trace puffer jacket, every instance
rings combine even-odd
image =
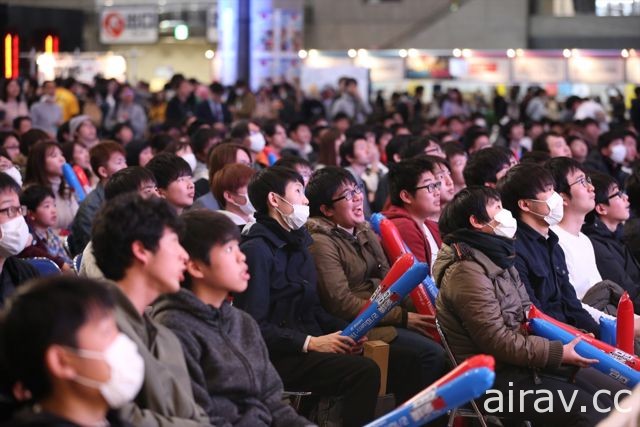
[[[431,263],[431,259],[432,255],[430,246],[423,230],[410,215],[406,209],[396,206],[392,206],[383,212],[387,219],[394,223],[406,245],[407,245],[418,261],[423,262]],[[439,234],[438,225],[434,221],[426,220],[424,223],[432,235],[438,247],[442,246],[442,242]]]
[[[434,264],[434,277],[440,289],[436,304],[437,318],[446,334],[449,345],[459,362],[475,354],[490,354],[496,358],[496,371],[511,367],[557,369],[562,361],[563,346],[560,341],[550,341],[544,338],[527,334],[522,326],[531,303],[526,290],[519,278],[516,267],[500,268],[481,252],[462,243],[451,245],[443,245]]]
[[[376,235],[366,222],[357,226],[353,235],[324,218],[315,217],[307,221],[307,228],[313,239],[313,243],[310,248],[318,274],[318,291],[323,307],[332,314],[347,321],[353,320],[365,305],[388,271],[389,267],[386,257]],[[392,309],[381,321],[380,326],[397,326],[406,327],[408,313],[406,308],[400,305]],[[398,335],[394,328],[378,328],[368,335],[369,339],[377,339],[389,342]]]

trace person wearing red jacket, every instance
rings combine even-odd
[[[438,224],[428,218],[440,213],[440,194],[441,182],[437,180],[433,172],[434,163],[426,158],[417,157],[400,162],[392,166],[389,173],[390,195],[391,206],[382,213],[395,224],[401,236],[409,249],[420,262],[427,262],[431,267],[442,243],[438,229]]]

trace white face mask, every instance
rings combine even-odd
[[[250,150],[253,152],[257,153],[262,152],[266,144],[265,138],[261,132],[257,132],[250,135]]]
[[[196,157],[194,153],[188,153],[180,156],[183,159],[188,163],[190,167],[192,172],[194,172],[196,167]]]
[[[237,194],[237,195],[245,198],[246,199],[246,203],[242,204],[235,203],[233,200],[232,203],[240,209],[243,213],[244,214],[248,216],[253,216],[253,215],[256,211],[256,210],[249,199],[249,197],[245,194]]]
[[[627,151],[625,146],[623,145],[616,145],[612,147],[610,156],[609,157],[614,163],[618,164],[622,164],[624,161],[626,157]]]
[[[307,221],[310,215],[309,206],[304,205],[300,204],[292,204],[282,197],[278,195],[279,198],[294,208],[292,214],[285,214],[276,207],[276,210],[281,216],[284,222],[293,230],[297,230],[301,228]]]
[[[0,257],[5,258],[19,254],[26,246],[30,236],[28,226],[23,216],[19,214],[4,224],[0,224],[0,230],[1,234],[0,239]]]
[[[538,202],[546,203],[549,209],[549,213],[545,216],[532,211],[531,212],[536,215],[542,217],[548,225],[553,226],[558,224],[562,220],[563,216],[563,199],[558,193],[554,191],[552,195],[546,201],[531,199]]]
[[[510,211],[506,209],[502,209],[495,215],[493,219],[499,223],[494,227],[490,225],[496,235],[512,239],[517,231],[517,222]]]
[[[2,172],[8,175],[9,175],[21,188],[23,184],[23,180],[20,172],[17,167],[13,166],[12,166],[7,169],[3,171]]]
[[[110,378],[104,383],[78,375],[74,380],[78,383],[93,388],[98,389],[105,400],[111,408],[119,408],[134,399],[143,384],[144,376],[144,361],[137,348],[136,344],[126,335],[119,333],[117,337],[103,353],[99,352],[81,349],[70,349],[80,357],[98,360],[104,360],[110,368]]]

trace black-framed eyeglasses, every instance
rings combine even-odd
[[[17,216],[18,214],[24,217],[27,213],[27,207],[25,206],[11,206],[6,208],[0,209],[0,214],[6,215],[9,218],[13,218]]]
[[[583,176],[574,182],[570,184],[569,183],[569,187],[579,183],[584,187],[586,188],[588,185],[592,185],[592,181],[590,177],[588,176]]]
[[[350,190],[347,190],[342,196],[331,200],[333,204],[334,203],[338,201],[343,200],[351,201],[355,195],[363,194],[362,193],[363,189],[359,186],[357,186]]]
[[[619,190],[617,191],[611,195],[608,196],[607,199],[608,200],[612,199],[616,197],[624,198],[622,197],[626,195],[625,191]]]
[[[432,193],[436,190],[440,190],[442,185],[442,181],[439,181],[432,183],[421,186],[415,188],[416,192],[417,190],[426,189],[428,193]]]

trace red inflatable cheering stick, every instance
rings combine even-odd
[[[625,352],[630,354],[634,354],[634,309],[633,304],[627,292],[624,292],[619,302],[617,312],[616,347]]]

